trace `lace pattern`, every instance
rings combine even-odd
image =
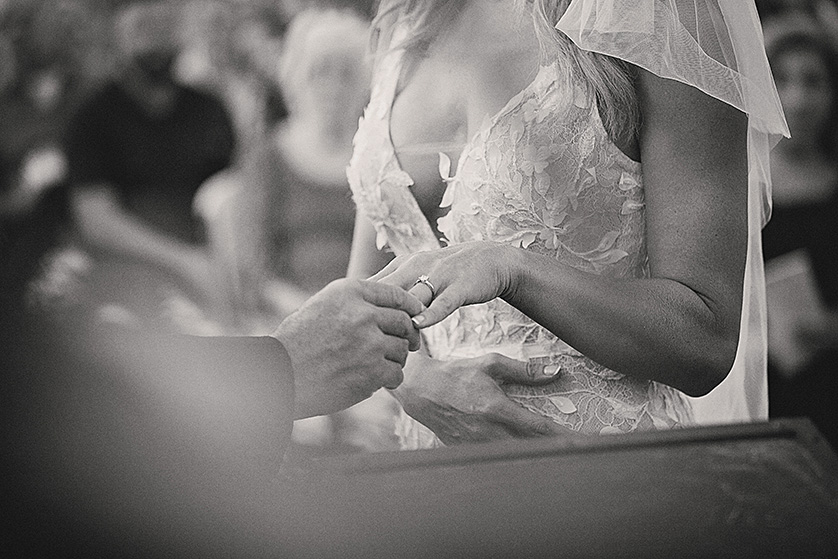
[[[440,168],[448,185],[442,201],[451,211],[437,223],[448,244],[487,239],[548,255],[579,270],[611,277],[646,277],[649,273],[644,240],[644,202],[640,165],[627,157],[611,142],[601,122],[593,95],[557,62],[541,67],[535,79],[498,113],[488,119],[462,151],[454,176],[444,176],[451,167],[443,153]],[[689,402],[681,392],[658,383],[630,378],[598,365],[500,299],[485,304],[463,307],[439,324],[422,332],[431,356],[443,360],[472,357],[494,352],[518,359],[538,359],[561,364],[561,371],[555,383],[539,387],[504,385],[506,392],[522,405],[578,432],[594,434],[677,427],[693,423]],[[397,255],[439,246],[409,190],[411,179],[399,167],[389,134],[389,112],[399,73],[401,52],[387,54],[378,68],[378,88],[359,127],[348,175],[356,202],[377,227],[380,245],[384,238]],[[402,413],[396,428],[405,449],[438,446],[439,442],[430,431]]]
[[[369,103],[359,123],[359,129],[353,140],[353,155],[347,169],[347,177],[352,189],[354,202],[374,223],[378,234],[376,240],[377,248],[382,249],[386,245],[398,255],[436,248],[440,246],[428,222],[408,188],[414,184],[412,178],[400,168],[390,136],[389,116],[396,89],[400,66],[401,57],[399,52],[399,56],[386,56],[377,67],[376,78],[387,76],[387,79],[374,79]]]

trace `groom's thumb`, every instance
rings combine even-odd
[[[561,371],[560,365],[539,359],[532,359],[528,361],[521,361],[509,358],[499,354],[491,354],[490,363],[486,370],[489,375],[500,384],[509,383],[534,385],[547,383],[555,379]]]

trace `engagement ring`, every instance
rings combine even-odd
[[[431,300],[435,297],[436,293],[436,289],[430,281],[428,275],[422,275],[414,282],[413,286],[420,284],[422,284],[429,288],[431,292]]]

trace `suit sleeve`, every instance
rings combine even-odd
[[[3,414],[11,427],[5,433],[14,483],[9,483],[8,498],[15,506],[21,546],[53,556],[90,555],[131,548],[142,557],[146,550],[163,549],[189,556],[198,550],[224,550],[246,535],[258,503],[273,502],[270,496],[291,431],[293,412],[293,376],[285,348],[274,338],[204,338],[96,330],[69,343],[54,343],[48,331],[37,329],[28,334],[16,333],[16,343],[3,359],[6,384]]]

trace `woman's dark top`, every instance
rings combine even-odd
[[[764,256],[766,261],[799,249],[805,249],[809,255],[819,293],[823,302],[833,310],[838,309],[838,192],[826,201],[790,207],[774,206],[771,219],[763,231]],[[793,378],[789,379],[779,374],[769,361],[769,414],[771,418],[803,416],[809,417],[834,448],[838,448],[838,423],[834,417],[835,402],[838,397],[838,350],[821,350],[807,367]]]

